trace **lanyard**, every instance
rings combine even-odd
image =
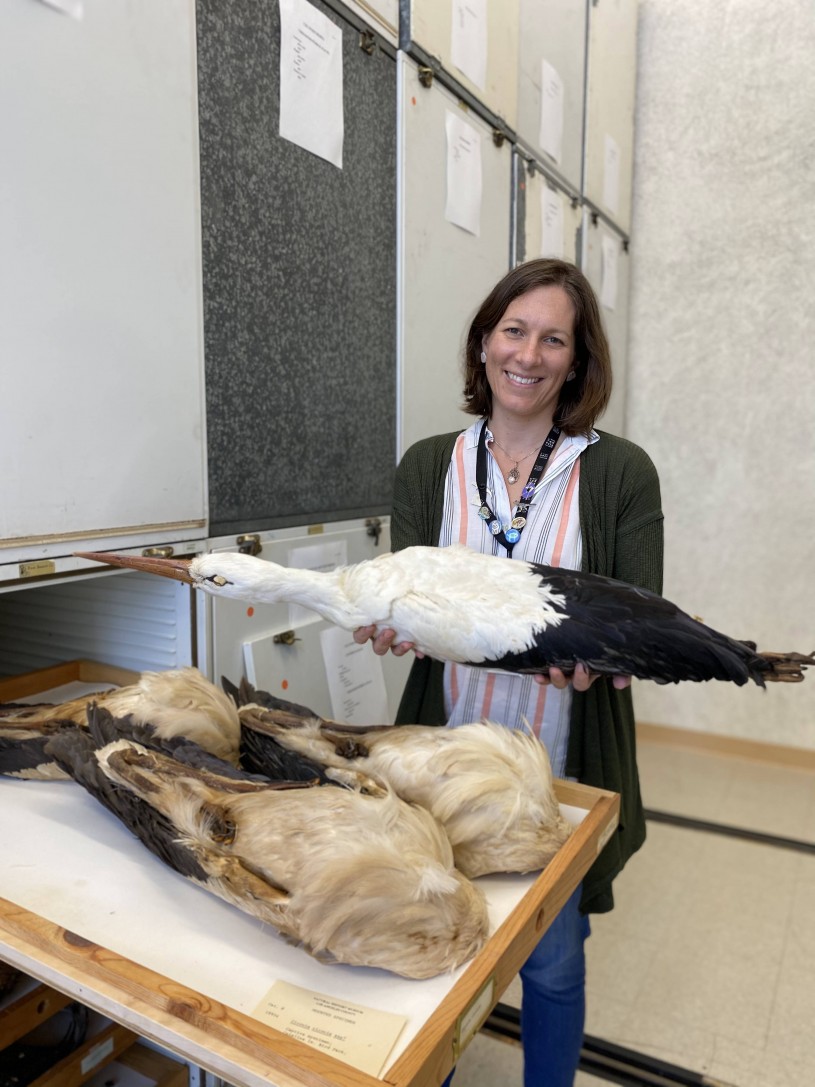
[[[488,504],[486,487],[487,479],[487,457],[486,438],[487,422],[485,419],[479,435],[476,465],[476,479],[481,505],[477,514],[487,523],[490,532],[507,551],[510,558],[513,548],[520,538],[522,530],[526,523],[526,516],[536,488],[560,434],[560,427],[553,426],[541,447],[527,482],[524,487],[509,527],[504,531],[500,521],[495,515]]]

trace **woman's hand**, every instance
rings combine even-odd
[[[370,640],[374,651],[377,655],[384,656],[390,651],[399,658],[413,649],[417,658],[422,658],[425,654],[415,650],[415,644],[408,641],[394,644],[395,631],[390,628],[378,629],[373,625],[357,628],[353,633],[354,641],[361,645]]]
[[[533,677],[537,683],[545,686],[550,684],[558,689],[564,689],[571,683],[576,691],[587,691],[601,674],[590,672],[583,663],[576,662],[574,672],[571,676],[564,673],[561,669],[551,668],[548,675],[537,674]],[[622,690],[630,686],[632,677],[623,675],[613,675],[612,682],[614,689]]]

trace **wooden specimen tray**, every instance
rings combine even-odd
[[[140,673],[107,664],[83,659],[78,659],[14,676],[0,679],[0,703],[16,701],[42,695],[45,701],[66,701],[72,697],[80,697],[79,692],[72,694],[70,690],[63,692],[63,688],[76,687],[97,687],[122,686],[136,683]]]
[[[153,856],[116,819],[75,783],[0,779],[0,820],[10,831],[0,858],[0,959],[238,1087],[376,1087],[383,1082],[398,1087],[438,1087],[618,825],[619,799],[616,794],[566,782],[555,783],[563,812],[575,825],[575,831],[541,874],[479,878],[488,902],[492,936],[474,960],[450,974],[422,981],[404,979],[378,969],[321,964],[259,922],[184,879]],[[404,1016],[408,1020],[379,1079],[273,1028],[251,1014],[277,980],[359,1005]]]

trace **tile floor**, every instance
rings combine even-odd
[[[811,1087],[815,1084],[815,855],[649,822],[647,843],[615,883],[616,909],[595,919],[587,950],[587,1033],[683,1067],[730,1087]],[[655,743],[640,743],[639,759],[645,807],[815,842],[815,773]],[[519,1047],[479,1034],[459,1062],[454,1087],[520,1087],[522,1062]],[[575,1087],[598,1087],[602,1080],[579,1072]],[[501,1000],[518,1006],[521,992],[516,980]]]

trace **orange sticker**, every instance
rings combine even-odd
[[[288,689],[288,681],[284,679],[281,683],[281,687],[284,691]]]
[[[246,613],[248,617],[252,617],[254,614],[254,608],[250,606],[249,606]]]

